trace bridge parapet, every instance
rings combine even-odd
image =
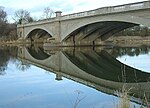
[[[25,26],[23,27],[26,27],[34,25],[39,25],[43,24],[41,25],[53,22],[59,20],[56,18],[49,18],[51,19],[46,19],[32,22],[28,23],[21,24],[17,25],[17,28]]]
[[[120,5],[116,6],[104,7],[93,10],[82,12],[76,13],[65,15],[61,17],[61,20],[71,19],[73,18],[77,18],[95,15],[100,15],[104,14],[115,13],[129,11],[137,10],[138,8],[138,10],[141,9],[145,9],[150,8],[150,1],[146,1],[142,2],[135,3]]]

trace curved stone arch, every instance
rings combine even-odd
[[[31,29],[26,33],[25,38],[25,39],[29,37],[29,34],[35,30],[41,30],[45,31],[51,36],[53,36],[52,32],[51,32],[45,28],[41,27],[38,27]]]
[[[116,15],[118,16],[114,15],[110,15],[110,18],[109,15],[105,16],[99,16],[91,17],[83,18],[69,22],[66,28],[70,29],[69,30],[65,30],[65,33],[62,31],[63,32],[62,35],[61,41],[63,41],[68,38],[69,35],[74,31],[82,27],[93,23],[106,22],[112,21],[115,22],[124,22],[133,24],[142,25],[149,27],[150,27],[150,20],[134,16],[130,15],[128,15],[120,14],[120,16]],[[64,26],[63,28],[65,28]]]
[[[89,34],[95,31],[96,31],[100,30],[98,31],[102,33],[100,34],[99,35],[100,35],[102,40],[104,40],[111,36],[112,35],[124,29],[135,26],[136,24],[124,22],[114,21],[102,21],[104,22],[99,22],[93,23],[79,27],[80,28],[74,29],[76,30],[72,32],[66,36],[64,40],[61,41],[64,41],[70,37],[71,36],[75,36],[75,33],[78,33],[80,30],[81,32],[84,27],[86,28],[86,26],[93,26],[93,28],[89,30],[91,30],[92,31],[88,31],[86,35],[85,33],[82,37],[80,35],[81,40],[85,38],[86,36],[87,38]],[[93,39],[90,40],[92,41],[97,40],[95,39],[99,37],[97,34],[97,37]],[[97,24],[99,24],[98,26],[94,26]]]

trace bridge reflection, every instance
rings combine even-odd
[[[103,48],[99,47],[92,49],[94,48],[83,48],[85,49],[79,48],[65,48],[57,50],[56,49],[46,48],[44,50],[40,48],[35,48],[33,51],[33,47],[31,48],[20,47],[18,51],[18,58],[24,62],[32,64],[39,67],[56,74],[56,80],[62,80],[62,76],[67,78],[83,84],[91,87],[105,93],[113,95],[117,95],[118,92],[122,93],[122,88],[125,86],[127,90],[130,90],[129,94],[132,98],[130,99],[135,102],[145,104],[149,104],[150,106],[150,85],[149,87],[150,74],[137,69],[135,69],[124,64],[120,62],[114,58],[107,52]],[[144,97],[145,95],[148,102],[149,103],[144,103]],[[43,56],[47,55],[48,56],[41,58],[42,54]],[[39,59],[36,57],[40,54]]]
[[[29,47],[31,48],[27,48],[27,49],[31,56],[35,58],[35,59],[42,60],[47,59],[47,58],[51,56],[49,55],[48,54],[43,52],[41,48],[42,47],[38,47],[36,50],[34,47]]]

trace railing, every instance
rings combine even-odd
[[[82,12],[71,14],[65,15],[61,17],[62,21],[64,19],[68,19],[80,17],[90,16],[94,15],[105,14],[119,12],[123,12],[133,10],[148,8],[150,8],[150,1],[143,1],[145,2],[140,2],[136,3],[126,4],[117,6],[113,6],[100,8],[93,10]]]

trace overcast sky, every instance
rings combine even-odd
[[[41,16],[45,7],[49,7],[55,11],[62,11],[64,15],[65,14],[68,14],[82,11],[94,9],[107,6],[111,6],[123,4],[138,2],[143,1],[145,0],[0,0],[0,6],[3,6],[7,12],[10,20],[11,16],[13,16],[15,11],[19,9],[24,9],[30,12],[32,17],[40,17],[40,14]]]

